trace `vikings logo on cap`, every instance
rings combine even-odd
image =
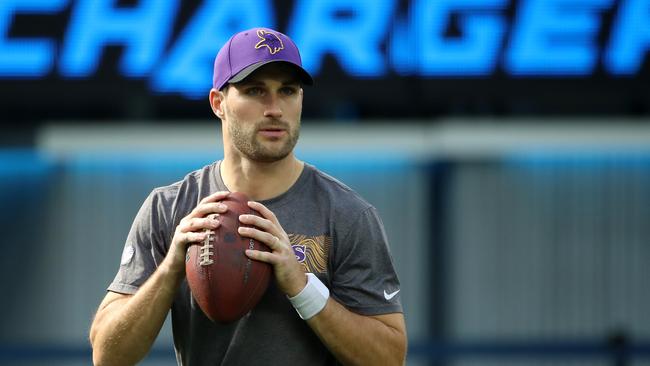
[[[257,35],[261,40],[255,45],[255,49],[259,49],[263,47],[267,47],[270,53],[274,54],[285,48],[281,40],[276,34],[261,29],[257,30]]]

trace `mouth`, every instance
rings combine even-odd
[[[267,127],[259,128],[258,133],[261,135],[268,138],[276,139],[282,137],[285,133],[286,135],[286,129],[285,129],[281,127],[269,126]]]

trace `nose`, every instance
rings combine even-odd
[[[264,116],[270,118],[278,119],[282,117],[282,110],[280,106],[280,101],[277,95],[273,94],[269,96],[266,105],[265,104]]]

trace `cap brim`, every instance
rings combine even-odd
[[[227,84],[237,83],[242,81],[251,74],[255,71],[261,67],[270,63],[277,62],[282,62],[291,65],[297,71],[299,76],[302,83],[308,85],[313,85],[313,79],[309,73],[300,66],[294,63],[288,61],[280,60],[268,60],[252,64],[245,68],[228,80]]]

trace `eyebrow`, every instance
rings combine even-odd
[[[265,84],[264,82],[259,80],[252,79],[250,80],[244,80],[239,83],[240,85],[245,86],[251,85],[256,86],[264,86]],[[282,81],[282,85],[284,86],[289,85],[300,85],[300,83],[299,79],[291,78],[293,79],[288,79],[284,81]]]

